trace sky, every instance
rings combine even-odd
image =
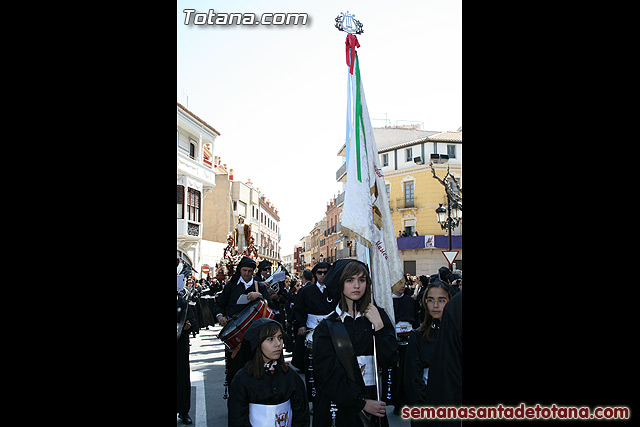
[[[315,223],[323,219],[327,203],[342,191],[342,184],[336,182],[336,172],[345,159],[336,155],[345,141],[347,72],[345,57],[345,33],[335,29],[335,16],[348,11],[363,23],[364,34],[358,35],[360,68],[373,127],[401,124],[421,122],[425,131],[453,131],[462,126],[462,0],[401,0],[394,2],[375,0],[341,1],[275,0],[263,1],[177,0],[177,100],[222,134],[216,140],[213,153],[234,170],[234,180],[251,180],[279,211],[281,236],[281,256],[293,253],[294,244],[311,231]],[[216,13],[255,13],[258,18],[264,13],[308,13],[307,25],[268,26],[258,25],[185,25],[185,9],[195,9],[195,13],[206,13],[211,8]]]

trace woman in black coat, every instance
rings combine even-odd
[[[329,270],[325,282],[337,306],[335,310],[316,327],[313,338],[313,353],[314,375],[317,387],[316,402],[314,406],[313,427],[327,427],[332,425],[331,403],[335,404],[336,427],[357,427],[362,425],[360,418],[362,411],[370,416],[380,417],[383,425],[387,425],[385,402],[377,400],[373,359],[374,350],[373,337],[375,336],[378,367],[386,372],[388,367],[397,361],[397,344],[394,327],[384,310],[375,306],[371,298],[371,279],[366,265],[358,261],[346,259],[336,261]],[[343,337],[340,346],[351,347],[346,353],[344,347],[339,352],[335,351],[333,334]],[[343,366],[342,354],[352,354],[346,363],[351,363],[349,367]],[[349,376],[349,371],[355,372],[355,377]],[[345,331],[338,334],[337,330]]]

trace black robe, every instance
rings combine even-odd
[[[431,329],[430,336],[432,342],[426,342],[419,333],[415,330],[410,334],[405,356],[404,375],[404,382],[405,392],[408,398],[407,405],[422,406],[426,404],[427,390],[427,384],[424,383],[423,378],[424,368],[430,368],[433,358],[435,344],[439,330],[437,327]]]
[[[246,290],[244,283],[239,283],[239,280],[227,284],[224,288],[222,294],[216,301],[214,308],[214,315],[222,314],[230,318],[235,314],[239,313],[251,303],[251,301],[246,304],[236,304],[239,297],[255,291],[255,280]],[[241,348],[233,358],[228,350],[225,351],[227,373],[226,380],[229,385],[234,376],[239,370],[251,357],[251,351],[246,349]],[[258,288],[263,297],[266,301],[270,301],[269,293],[265,285],[260,283]]]
[[[337,305],[328,295],[329,291],[325,288],[323,293],[316,284],[310,283],[300,290],[299,289],[297,300],[294,309],[296,321],[295,320],[294,331],[296,334],[300,327],[306,326],[308,314],[321,315],[327,315],[333,311]],[[296,368],[303,369],[305,373],[305,382],[308,394],[308,400],[314,401],[312,390],[313,385],[310,383],[311,375],[308,371],[309,367],[309,351],[304,342],[306,337],[302,336],[298,336],[300,339],[294,351],[292,363]]]
[[[237,304],[238,298],[242,295],[246,295],[251,292],[255,292],[255,280],[248,289],[245,289],[245,284],[238,281],[228,283],[224,288],[221,295],[217,300],[214,306],[214,311],[213,315],[223,314],[225,316],[230,317],[242,311],[248,304]],[[268,302],[270,301],[269,292],[264,284],[259,284],[258,288],[264,299]]]
[[[326,427],[331,425],[330,403],[334,402],[337,406],[336,423],[337,427],[357,427],[361,424],[358,419],[358,414],[365,406],[364,398],[376,400],[376,393],[375,386],[365,386],[364,382],[360,376],[358,383],[351,382],[335,351],[327,322],[339,318],[335,312],[317,326],[314,333],[313,357],[314,369],[314,374],[317,390],[316,402],[314,406],[313,427]],[[378,368],[386,373],[388,367],[397,362],[397,343],[395,335],[395,329],[384,309],[378,308],[384,325],[381,330],[374,332],[370,321],[363,316],[354,319],[348,315],[345,319],[344,324],[352,343],[355,356],[366,355],[373,355],[373,338],[375,334]],[[352,362],[357,366],[357,360]],[[383,418],[383,424],[388,421]]]
[[[182,414],[188,414],[190,407],[190,393],[191,389],[189,359],[189,333],[193,330],[195,323],[195,315],[192,306],[188,305],[186,300],[182,297],[178,295],[177,303],[177,307],[182,309],[178,313],[178,322],[180,321],[183,309],[187,308],[187,314],[185,322],[189,321],[191,325],[191,329],[183,330],[177,341],[177,413]]]
[[[285,374],[277,367],[274,374],[266,372],[262,379],[257,379],[251,376],[244,367],[238,371],[231,384],[229,393],[228,410],[228,427],[250,427],[249,418],[249,403],[253,403],[269,405],[276,405],[290,400],[293,415],[292,422],[292,427],[308,427],[310,423],[309,409],[304,384],[299,376],[290,367]]]
[[[298,294],[294,308],[295,316],[295,321],[294,330],[297,330],[301,327],[306,325],[308,314],[321,315],[326,315],[332,312],[338,304],[338,301],[333,301],[329,298],[327,288],[322,293],[316,284],[310,283],[298,291]]]
[[[427,392],[427,405],[432,406],[462,406],[462,291],[460,291],[445,305],[439,331],[434,350],[433,359],[429,372],[429,376]],[[450,426],[459,425],[460,421],[431,420],[430,424],[434,426]]]

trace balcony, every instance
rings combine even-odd
[[[346,182],[346,162],[342,164],[336,173],[336,181],[341,182]],[[343,179],[344,177],[344,181]]]
[[[354,258],[357,256],[355,244],[350,247],[346,247],[342,249],[338,249],[336,252],[336,257],[337,259],[348,258]]]
[[[195,223],[185,219],[177,219],[177,233],[178,237],[187,240],[197,240],[201,238],[201,228],[200,224]]]
[[[395,209],[402,209],[413,208],[417,206],[417,204],[415,198],[411,199],[400,198],[396,198],[395,201]]]

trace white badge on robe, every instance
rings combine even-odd
[[[423,380],[425,385],[427,384],[428,380],[428,376],[429,368],[427,367],[428,368],[424,368],[423,373]]]
[[[277,405],[268,405],[249,403],[249,416],[251,427],[291,427],[292,423],[292,410],[290,400]]]
[[[320,315],[308,314],[307,317],[306,328],[309,329],[314,329],[322,320],[328,316],[328,314],[326,315]]]
[[[360,355],[362,356],[357,356],[357,360],[360,370],[363,379],[366,386],[371,386],[375,385],[375,381],[374,362],[373,355]]]

